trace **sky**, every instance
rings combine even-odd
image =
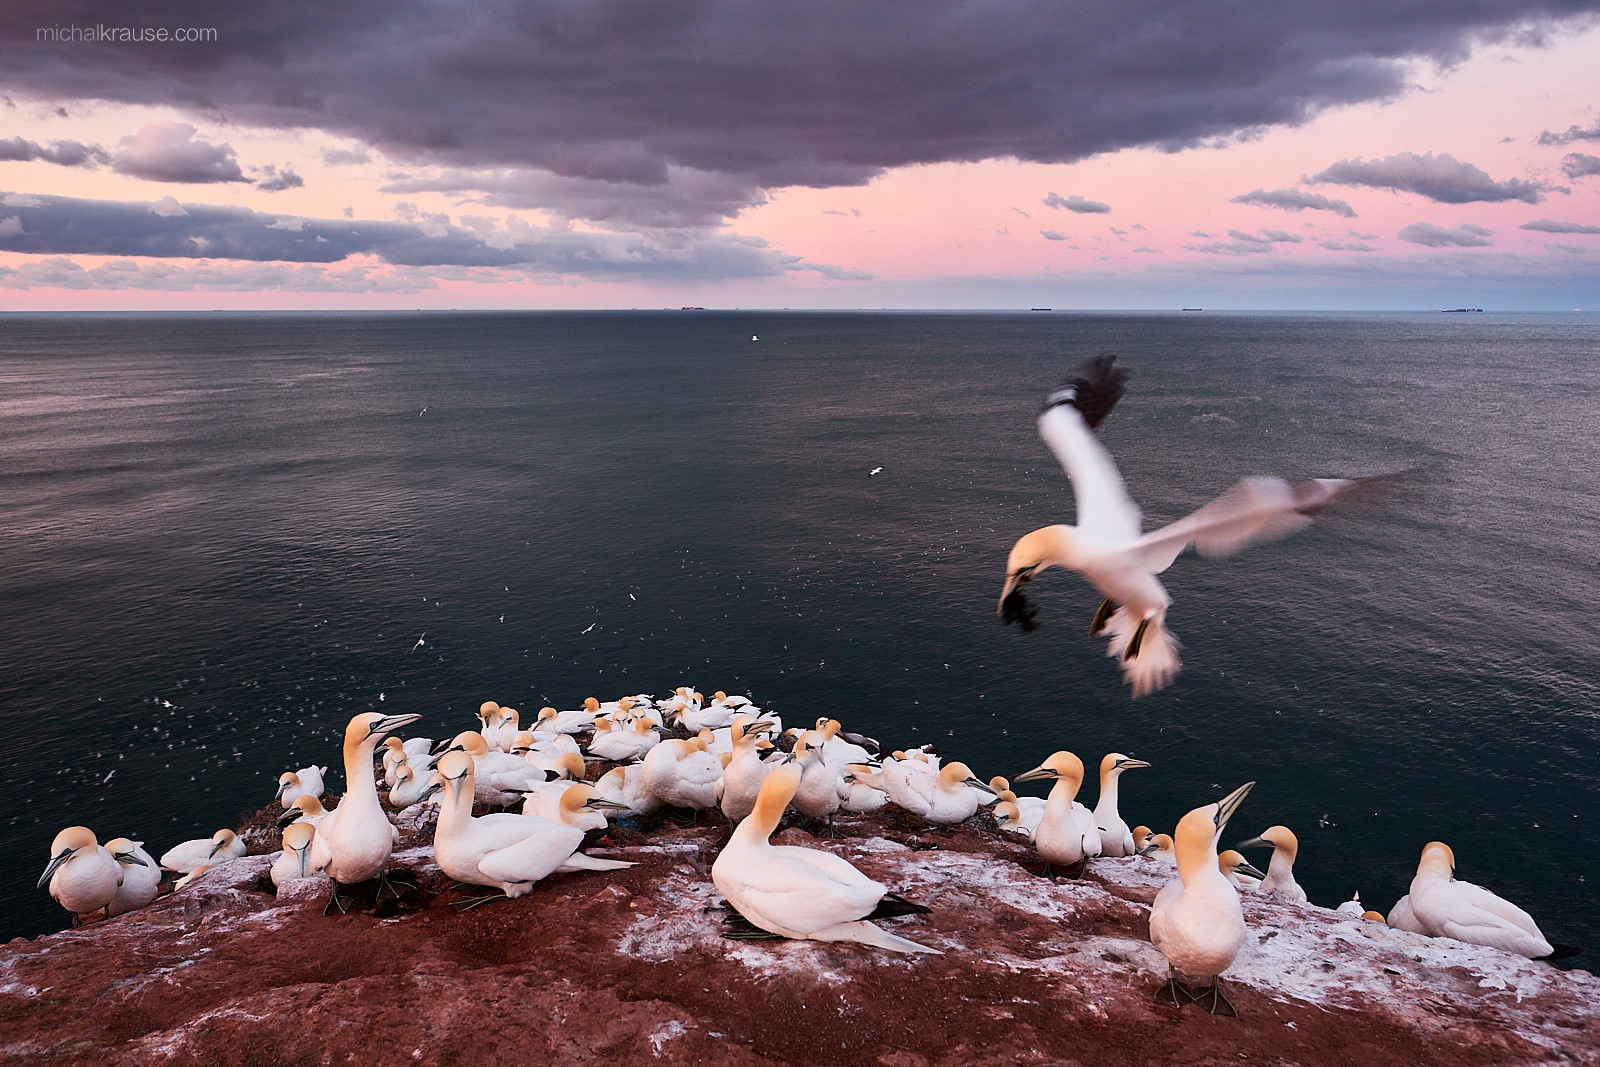
[[[245,6],[181,0],[8,0],[0,14],[0,310],[778,307],[1152,309],[1156,308],[1600,310],[1600,0],[1343,0],[1339,3],[1145,0],[1136,4],[1074,0],[543,0],[264,0]]]

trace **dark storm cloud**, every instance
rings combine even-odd
[[[1068,197],[1063,197],[1052,191],[1042,202],[1047,206],[1058,209],[1064,209],[1075,213],[1086,214],[1108,213],[1112,210],[1109,205],[1098,201],[1088,200],[1080,195],[1074,194]]]
[[[106,164],[111,160],[103,148],[74,141],[55,141],[46,146],[17,136],[9,139],[0,138],[0,161],[24,162],[38,160],[62,166],[93,168]]]
[[[396,266],[432,268],[512,268],[542,274],[575,274],[619,278],[717,278],[771,276],[802,269],[837,278],[858,279],[865,276],[842,267],[806,262],[772,249],[761,239],[722,234],[667,246],[626,235],[589,233],[472,218],[469,225],[454,225],[442,216],[412,212],[413,220],[394,222],[349,222],[262,213],[243,208],[181,203],[170,197],[153,203],[128,203],[0,192],[0,251],[49,256],[92,255],[327,264],[366,254]]]
[[[171,122],[147,125],[135,134],[122,139],[112,159],[112,169],[125,175],[152,181],[198,184],[221,182],[241,182],[247,180],[235,158],[233,149],[225,144],[213,144],[196,137],[196,128],[190,124]]]
[[[1563,172],[1570,179],[1575,180],[1589,176],[1600,175],[1600,157],[1579,153],[1571,153],[1564,157],[1562,165]]]
[[[1407,226],[1398,231],[1397,236],[1401,240],[1428,247],[1483,247],[1492,244],[1488,239],[1493,231],[1477,225],[1467,224],[1448,229],[1434,224],[1419,222]]]
[[[1355,211],[1347,202],[1312,193],[1292,189],[1268,190],[1259,189],[1233,198],[1230,202],[1296,211],[1309,209],[1327,211],[1346,217],[1355,217]]]
[[[819,0],[801,5],[739,0],[366,0],[282,0],[269,4],[221,5],[192,0],[146,0],[133,13],[124,0],[10,0],[0,8],[0,91],[50,101],[90,99],[176,106],[241,124],[319,129],[374,147],[403,164],[480,172],[537,169],[568,180],[609,183],[621,201],[669,181],[673,169],[720,176],[733,194],[678,208],[687,215],[735,212],[773,187],[862,183],[888,167],[997,158],[1064,163],[1136,145],[1170,150],[1222,141],[1274,125],[1300,123],[1331,107],[1397,97],[1407,89],[1407,59],[1458,62],[1483,40],[1536,37],[1553,18],[1594,12],[1594,0],[1360,0],[1337,4],[1188,3],[1141,7],[1028,0]],[[136,46],[36,41],[37,27],[130,23],[216,28],[212,42]]]
[[[1440,203],[1499,202],[1516,200],[1532,204],[1541,202],[1551,186],[1519,179],[1495,180],[1479,168],[1448,155],[1402,153],[1382,159],[1341,161],[1305,180],[1413,192]]]

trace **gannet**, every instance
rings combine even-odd
[[[523,758],[490,748],[481,732],[468,730],[457,735],[445,752],[464,751],[474,760],[475,801],[491,806],[507,808],[521,803],[523,794],[547,780],[546,773]]]
[[[857,813],[867,813],[877,811],[889,803],[889,799],[882,774],[869,764],[852,764],[847,767],[843,780],[845,789],[841,802],[841,810]]]
[[[231,829],[224,828],[217,831],[209,838],[192,839],[178,844],[163,854],[160,859],[160,867],[182,874],[191,872],[196,866],[213,865],[244,855],[247,847]]]
[[[543,788],[527,797],[522,810],[524,815],[535,815],[585,831],[604,830],[609,826],[607,811],[628,811],[624,805],[602,797],[590,783],[561,780],[547,783]]]
[[[877,758],[876,753],[860,743],[845,737],[840,720],[824,717],[818,719],[815,728],[821,739],[815,743],[825,762],[836,767],[855,763],[869,763]],[[854,733],[851,737],[862,737]]]
[[[1454,880],[1455,855],[1448,845],[1435,841],[1424,847],[1409,893],[1410,911],[1428,934],[1506,950],[1532,958],[1550,956],[1554,949],[1527,912],[1490,891],[1472,883]]]
[[[1169,883],[1158,892],[1151,908],[1149,926],[1151,940],[1169,960],[1169,979],[1155,995],[1179,1005],[1178,975],[1211,980],[1209,995],[1184,992],[1198,1002],[1208,995],[1213,1015],[1226,1006],[1227,1014],[1236,1014],[1220,988],[1220,974],[1231,965],[1245,940],[1246,930],[1238,893],[1221,872],[1216,844],[1229,818],[1255,784],[1249,781],[1221,800],[1189,811],[1179,822],[1174,835],[1179,879]]]
[[[1256,888],[1266,875],[1250,864],[1242,854],[1235,850],[1230,849],[1219,853],[1219,868],[1230,883],[1236,888]]]
[[[1023,590],[1028,582],[1053,565],[1078,572],[1105,597],[1090,626],[1090,636],[1105,632],[1110,638],[1109,655],[1117,657],[1135,698],[1163,689],[1180,671],[1179,644],[1164,624],[1170,598],[1158,578],[1191,543],[1202,556],[1225,557],[1254,544],[1284,537],[1305,527],[1315,515],[1358,482],[1347,478],[1290,482],[1277,478],[1246,478],[1189,516],[1150,532],[1142,533],[1142,518],[1109,454],[1092,432],[1122,396],[1127,372],[1113,367],[1114,356],[1101,355],[1080,366],[1072,380],[1048,397],[1038,421],[1039,433],[1071,480],[1076,501],[1078,525],[1050,525],[1026,534],[1011,548],[997,613],[1004,622],[1018,621],[1025,632],[1038,628]]]
[[[51,858],[35,888],[49,887],[49,894],[75,916],[107,909],[117,893],[123,878],[122,868],[110,852],[99,844],[92,831],[83,826],[73,826],[62,830],[55,837],[50,848]]]
[[[595,697],[588,697],[583,710],[563,711],[559,712],[552,706],[542,707],[534,726],[534,733],[541,735],[548,735],[557,733],[568,734],[578,733],[592,729],[596,720],[601,714],[599,702]]]
[[[314,826],[320,826],[328,813],[317,797],[302,796],[278,819],[278,826],[283,827],[301,821],[308,822]]]
[[[597,792],[603,797],[620,805],[635,814],[646,814],[661,807],[661,801],[645,787],[641,766],[636,764],[614,767],[594,782]]]
[[[1147,762],[1131,758],[1120,753],[1109,753],[1101,761],[1099,773],[1100,792],[1093,813],[1094,822],[1100,833],[1101,855],[1117,857],[1134,855],[1135,849],[1132,832],[1118,812],[1118,785],[1120,776],[1125,770],[1150,767]]]
[[[1408,893],[1402,896],[1391,909],[1386,919],[1386,924],[1392,928],[1420,934],[1428,934],[1428,931],[1415,916],[1411,908],[1410,897]]]
[[[323,870],[312,856],[317,837],[316,829],[308,823],[300,822],[287,827],[282,836],[282,851],[271,867],[269,873],[274,885],[281,887],[285,882],[296,879],[319,878],[325,877]],[[322,857],[325,861],[326,851],[324,847]]]
[[[416,714],[386,716],[372,711],[354,716],[345,729],[342,752],[347,789],[336,808],[325,816],[317,832],[328,848],[330,856],[326,869],[332,883],[329,905],[343,911],[345,906],[339,895],[339,884],[352,885],[380,877],[379,895],[388,883],[384,874],[398,833],[381,807],[374,777],[374,750],[385,735],[422,718]]]
[[[1271,847],[1273,851],[1267,874],[1260,887],[1263,892],[1272,893],[1293,901],[1307,902],[1307,895],[1294,879],[1292,868],[1297,854],[1298,843],[1296,835],[1286,827],[1277,824],[1256,837],[1239,843],[1238,848]]]
[[[389,804],[398,809],[403,809],[420,802],[428,788],[427,781],[415,773],[409,764],[401,764],[397,769],[395,781],[388,792]]]
[[[464,752],[449,752],[439,761],[431,783],[444,791],[433,845],[436,863],[448,877],[470,884],[498,887],[508,897],[517,897],[529,891],[537,881],[556,871],[614,870],[632,866],[631,862],[602,859],[578,851],[585,834],[581,829],[537,816],[499,813],[472,817],[474,761]]]
[[[762,758],[763,748],[771,749],[771,743],[759,732],[747,728],[757,721],[742,717],[730,725],[731,753],[723,771],[723,790],[719,802],[720,811],[732,822],[737,822],[748,816],[753,808],[761,786],[771,768]]]
[[[162,875],[159,865],[142,847],[143,843],[120,836],[105,843],[105,848],[121,867],[121,883],[114,897],[106,907],[105,914],[109,918],[149,905],[157,894]]]
[[[1031,839],[1035,828],[1026,825],[1017,804],[1014,800],[1002,800],[994,805],[992,812],[1001,830],[1017,834],[1025,838]]]
[[[980,793],[992,792],[985,783],[976,778],[966,763],[952,762],[933,772],[910,772],[897,781],[885,767],[885,781],[890,801],[905,810],[936,824],[949,825],[966,820],[978,810]],[[901,766],[914,761],[902,761]]]
[[[312,765],[296,771],[287,771],[280,775],[278,792],[276,798],[286,810],[299,796],[306,795],[320,798],[325,791],[324,778],[327,768]]]
[[[1360,918],[1364,916],[1366,910],[1361,903],[1358,891],[1353,894],[1351,899],[1338,905],[1335,911],[1340,914]]]
[[[1084,775],[1082,762],[1074,753],[1064,750],[1055,752],[1039,766],[1015,778],[1016,783],[1053,778],[1054,783],[1045,801],[1044,812],[1033,834],[1034,846],[1048,864],[1082,868],[1090,858],[1100,855],[1102,851],[1100,835],[1092,812],[1075,799]]]
[[[821,750],[811,747],[809,737],[821,742],[821,736],[812,732],[795,744],[791,757],[801,766],[802,777],[790,804],[803,817],[809,819],[826,819],[829,834],[834,835],[833,816],[840,806],[847,787],[844,782],[844,768],[826,763]]]
[[[596,719],[596,731],[586,749],[589,755],[609,761],[622,762],[641,758],[662,740],[662,736],[648,718],[638,718],[625,728],[610,722],[605,730],[598,727],[604,719]]]
[[[887,891],[887,887],[865,876],[847,861],[830,853],[793,846],[773,846],[769,840],[800,783],[803,772],[798,764],[790,762],[774,768],[763,783],[754,809],[736,828],[712,867],[712,879],[717,889],[738,913],[758,928],[789,938],[828,941],[854,941],[900,952],[940,953],[936,950],[878,928],[871,920],[927,910]]]
[[[700,810],[716,807],[722,779],[722,763],[707,751],[703,739],[698,737],[690,740],[666,740],[651,748],[640,764],[643,786],[665,805]]]

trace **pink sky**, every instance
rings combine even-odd
[[[589,270],[584,259],[529,263],[397,263],[386,253],[359,251],[332,263],[165,254],[0,251],[0,308],[12,310],[217,308],[593,308],[670,306],[819,307],[1362,308],[1458,306],[1553,309],[1600,306],[1600,174],[1572,173],[1600,153],[1599,30],[1567,28],[1543,44],[1485,43],[1452,67],[1411,60],[1404,90],[1390,100],[1333,106],[1301,125],[1271,124],[1177,151],[1131,146],[1066,163],[1023,162],[1013,157],[886,166],[864,184],[762,184],[715,218],[640,225],[638,204],[621,219],[592,203],[592,189],[533,167],[458,166],[414,149],[316,128],[251,123],[210,108],[34,94],[13,82],[0,115],[0,142],[24,146],[0,164],[0,248],[34,234],[43,198],[103,202],[194,220],[197,207],[250,208],[287,232],[316,219],[416,227],[422,238],[460,237],[491,251],[559,241],[613,258],[604,270]],[[103,162],[71,166],[25,149],[70,143],[98,149]],[[683,169],[669,179],[703,202],[720,174]],[[511,205],[495,183],[539,186],[543,209]],[[1235,199],[1256,192],[1322,198],[1295,210]],[[1419,174],[1408,189],[1357,182],[1368,171],[1385,175]]]

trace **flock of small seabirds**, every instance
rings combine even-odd
[[[1129,826],[1119,812],[1119,778],[1149,763],[1111,752],[1099,764],[1099,798],[1092,810],[1077,799],[1086,771],[1076,754],[1058,750],[1015,782],[1051,781],[1048,797],[1018,796],[1004,777],[981,782],[963,762],[945,761],[928,747],[883,755],[877,741],[844,731],[831,717],[785,731],[777,715],[744,697],[679,688],[668,698],[638,694],[565,712],[546,706],[526,729],[517,710],[487,700],[479,709],[479,727],[443,741],[399,735],[421,716],[360,713],[347,724],[342,752],[346,791],[331,810],[323,807],[325,766],[284,772],[276,799],[284,808],[282,847],[270,869],[274,885],[317,878],[330,883],[329,911],[349,906],[342,889],[377,880],[377,897],[394,890],[385,876],[399,833],[379,794],[381,780],[391,809],[414,816],[436,807],[433,858],[446,877],[493,891],[479,900],[520,896],[552,873],[619,870],[632,863],[587,854],[581,846],[611,820],[666,808],[720,811],[734,826],[710,870],[713,883],[731,907],[758,929],[786,938],[857,942],[904,953],[940,952],[876,925],[878,920],[925,911],[829,851],[769,842],[787,811],[832,825],[835,811],[870,812],[891,804],[934,825],[953,825],[989,809],[1002,829],[1029,838],[1047,867],[1080,876],[1095,857],[1141,857],[1175,871],[1149,908],[1149,936],[1170,964],[1158,998],[1234,1014],[1219,981],[1246,941],[1240,889],[1306,902],[1292,871],[1299,843],[1288,827],[1276,826],[1219,854],[1220,837],[1254,782],[1185,813],[1170,834]],[[1093,432],[1123,394],[1127,373],[1102,355],[1091,360],[1046,401],[1038,431],[1073,483],[1077,524],[1047,526],[1019,538],[1009,555],[997,614],[1031,632],[1039,624],[1023,588],[1049,566],[1076,571],[1104,596],[1089,633],[1105,636],[1135,698],[1169,685],[1180,669],[1179,645],[1165,624],[1169,597],[1159,577],[1187,547],[1213,557],[1294,533],[1327,505],[1372,479],[1285,480],[1252,476],[1182,520],[1147,532],[1112,459]],[[78,920],[125,913],[152,902],[170,871],[177,893],[214,866],[244,855],[247,847],[231,829],[174,846],[157,860],[127,837],[101,843],[86,826],[59,832],[39,883]],[[1424,847],[1410,891],[1384,916],[1351,900],[1337,910],[1402,929],[1545,958],[1560,955],[1525,911],[1481,886],[1455,879],[1452,849],[1437,840]],[[1265,874],[1237,850],[1271,849]]]

